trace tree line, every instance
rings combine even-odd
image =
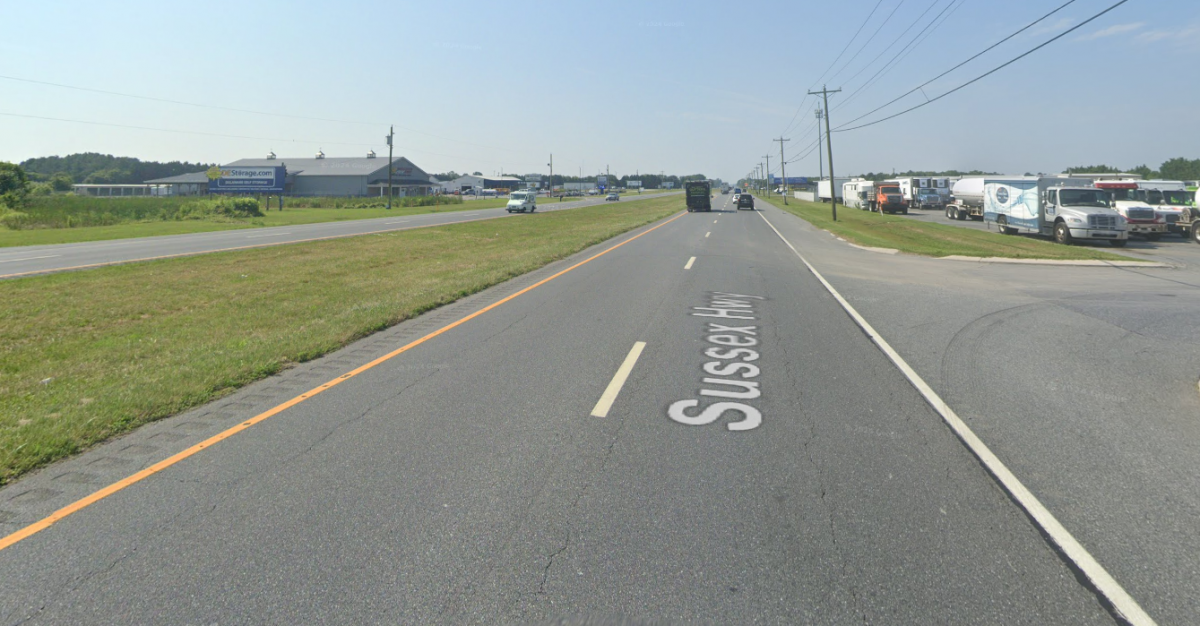
[[[51,183],[55,181],[66,181],[67,189],[74,183],[95,184],[141,184],[148,180],[207,170],[212,164],[173,161],[165,163],[89,152],[68,155],[64,157],[56,156],[33,158],[20,163],[20,167],[25,171],[31,181]]]

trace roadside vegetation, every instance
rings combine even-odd
[[[337,349],[353,341],[676,212],[682,203],[671,195],[634,203],[605,204],[581,209],[334,240],[125,265],[0,282],[0,402],[0,484],[119,433],[222,397],[249,383]]]
[[[756,195],[756,201],[766,201],[807,221],[819,228],[827,230],[857,245],[896,249],[906,253],[937,257],[957,255],[976,257],[997,257],[1031,259],[1076,260],[1110,260],[1129,261],[1138,259],[1081,245],[1065,246],[1046,240],[916,221],[908,218],[865,211],[838,205],[838,222],[832,221],[829,204],[808,202],[791,198],[788,205],[783,204],[782,198],[773,195],[770,199]]]

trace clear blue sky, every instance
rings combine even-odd
[[[804,97],[878,3],[878,10],[824,81],[845,90],[831,99],[834,125],[859,116],[944,71],[1066,0],[872,0],[748,2],[307,2],[172,3],[141,1],[108,3],[48,1],[6,4],[5,35],[0,41],[0,75],[204,104],[342,121],[295,119],[149,101],[0,79],[0,112],[247,137],[216,137],[0,116],[0,160],[94,151],[146,159],[224,162],[274,151],[282,157],[312,155],[320,147],[331,157],[387,152],[383,139],[389,123],[397,124],[397,152],[429,171],[544,172],[551,152],[556,172],[593,174],[607,166],[616,174],[665,170],[736,179],[770,152],[772,171],[778,171],[778,144],[770,140],[786,132],[790,159],[816,140],[812,101]],[[1200,3],[1195,0],[1133,0],[1033,55],[945,99],[890,122],[833,136],[838,173],[916,169],[981,169],[1007,172],[1054,171],[1077,164],[1152,165],[1175,156],[1200,157]],[[923,90],[930,98],[976,76],[1110,6],[1115,0],[1078,0],[1054,17]],[[849,97],[944,8],[944,21],[875,83]],[[790,175],[816,175],[816,152],[788,166]],[[864,122],[925,98],[917,93]]]

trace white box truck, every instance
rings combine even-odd
[[[1060,244],[1069,244],[1076,240],[1107,240],[1114,248],[1126,245],[1128,237],[1126,221],[1113,207],[1110,192],[1094,187],[1091,180],[1056,177],[1022,177],[988,177],[983,179],[983,208],[985,222],[996,224],[1002,234],[1030,232],[1052,237]]]
[[[823,202],[830,202],[835,191],[838,195],[839,203],[843,200],[841,194],[843,190],[843,185],[852,179],[839,177],[832,181],[825,179],[818,182],[818,201]]]

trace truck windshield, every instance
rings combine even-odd
[[[1108,207],[1108,193],[1101,190],[1080,190],[1064,189],[1059,192],[1060,202],[1062,206]]]
[[[1161,204],[1172,205],[1193,205],[1195,201],[1195,194],[1191,192],[1176,190],[1164,191],[1160,192],[1162,201]]]
[[[897,186],[884,186],[878,188],[880,193],[887,194],[899,194],[901,189]]]
[[[1111,189],[1110,191],[1114,201],[1138,201],[1138,190],[1132,189]]]

